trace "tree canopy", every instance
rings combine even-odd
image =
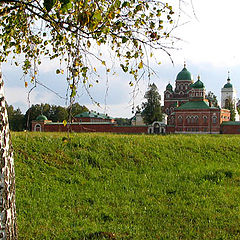
[[[213,92],[209,91],[206,96],[206,100],[207,98],[211,106],[216,107],[218,107],[218,104],[217,97]]]
[[[129,73],[134,77],[128,82],[132,86],[139,77],[141,70],[144,66],[148,66],[148,60],[145,56],[151,57],[155,54],[153,50],[159,49],[164,51],[168,54],[168,49],[172,48],[173,39],[171,39],[171,32],[176,26],[173,18],[174,14],[173,7],[169,5],[166,1],[154,0],[143,1],[135,0],[45,0],[41,1],[37,0],[0,0],[0,17],[1,23],[0,44],[2,47],[0,51],[0,62],[6,61],[9,57],[13,58],[13,62],[18,65],[16,55],[20,53],[23,58],[22,67],[24,74],[30,74],[32,83],[36,84],[38,71],[37,64],[41,64],[42,56],[52,59],[59,58],[59,68],[55,70],[57,74],[65,73],[71,90],[70,98],[74,98],[76,94],[76,89],[79,82],[83,83],[88,88],[98,82],[97,65],[97,61],[106,67],[106,71],[110,73],[111,69],[107,65],[106,49],[104,45],[108,46],[112,53],[112,59],[120,59],[119,64],[122,70]],[[30,83],[25,81],[26,86]]]
[[[236,114],[235,109],[234,103],[235,104],[231,98],[228,99],[226,99],[225,102],[224,108],[227,109],[231,110],[230,111],[230,121],[235,121]]]
[[[147,124],[151,124],[155,121],[161,121],[162,119],[161,102],[161,97],[155,84],[153,83],[154,84],[150,84],[147,92],[146,92],[144,97],[146,98],[147,102],[143,103],[142,106],[143,112],[142,110],[142,115],[145,123]]]

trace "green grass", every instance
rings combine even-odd
[[[191,136],[187,135],[152,136],[136,135],[86,134],[71,134],[71,141],[63,141],[65,134],[14,133],[12,137],[15,153],[16,187],[19,239],[60,239],[125,239],[240,239],[240,136],[212,135]]]

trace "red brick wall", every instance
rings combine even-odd
[[[221,125],[221,133],[226,134],[240,134],[240,125]]]
[[[176,127],[172,126],[167,125],[166,128],[166,133],[174,133],[175,132],[175,128]]]
[[[44,121],[32,121],[32,131],[34,131],[35,125],[39,124],[40,126],[41,124],[41,131],[44,131]]]
[[[122,133],[148,133],[148,127],[146,126],[116,126],[112,124],[90,124],[92,125],[84,124],[73,124],[75,125],[71,125],[71,130],[75,132],[103,132]],[[47,132],[64,132],[68,131],[68,127],[63,125],[64,124],[46,124],[44,127],[44,131]]]
[[[211,132],[215,133],[220,132],[220,119],[221,121],[220,114],[220,110],[218,109],[199,109],[197,110],[176,110],[175,113],[175,131],[178,132]],[[189,116],[198,117],[198,121],[193,123],[191,118],[190,118],[190,122],[188,122],[187,117],[190,117]],[[212,122],[212,118],[215,114],[216,118],[217,116],[216,123]],[[179,121],[179,116],[182,116],[182,122]],[[208,117],[207,118],[206,122],[204,122],[204,116]]]

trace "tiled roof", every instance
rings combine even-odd
[[[240,127],[240,121],[226,121],[222,122],[222,125],[239,125]]]
[[[177,110],[194,109],[209,109],[214,107],[209,107],[209,105],[204,101],[190,101],[186,103],[177,108]]]

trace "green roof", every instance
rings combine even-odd
[[[191,87],[197,89],[195,88],[200,89],[206,88],[205,87],[202,81],[198,80],[193,84],[192,83]]]
[[[166,86],[166,90],[168,90],[172,92],[173,92],[173,88],[171,84],[170,83]]]
[[[97,113],[92,111],[87,111],[89,112],[84,112],[76,115],[75,117],[81,118],[79,117],[93,118],[108,119],[114,119],[110,117],[106,114]]]
[[[191,81],[192,80],[191,77],[191,73],[184,67],[181,72],[179,72],[177,76],[177,80],[187,80]]]
[[[231,83],[230,82],[230,77],[229,79],[228,77],[227,82],[224,86],[223,88],[232,88],[233,87]]]
[[[240,127],[240,121],[224,121],[223,120],[222,125],[239,125]]]
[[[190,101],[186,103],[181,105],[181,106],[177,108],[177,110],[188,109],[209,109],[213,107],[209,107],[209,105],[204,101]]]
[[[44,115],[40,115],[35,119],[38,121],[48,120],[46,116]]]

